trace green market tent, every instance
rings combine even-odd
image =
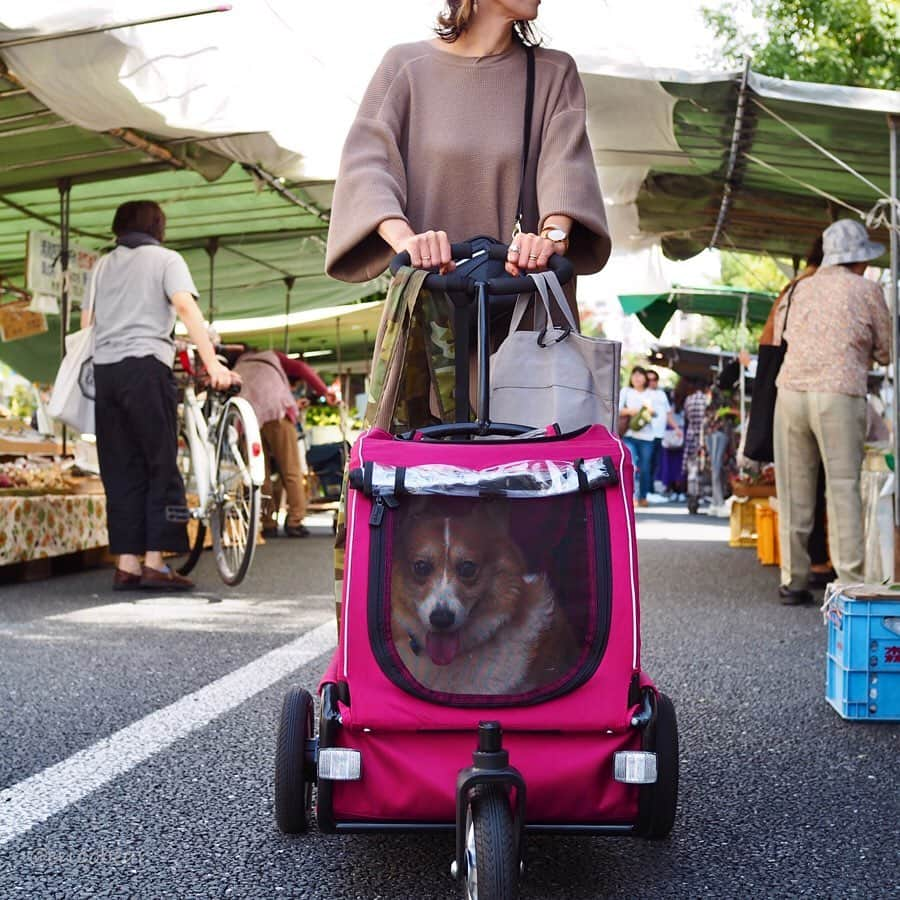
[[[746,299],[746,322],[751,323],[762,323],[767,319],[775,294],[723,287],[715,288],[691,288],[673,287],[670,291],[646,294],[619,294],[619,302],[626,315],[634,314],[655,337],[659,338],[675,311],[727,318],[738,318]]]
[[[279,316],[246,319],[224,320],[217,326],[223,342],[245,343],[253,347],[284,349],[286,333],[289,350],[315,354],[315,364],[326,369],[350,361],[368,361],[371,356],[381,316],[384,301],[372,301],[310,309]]]
[[[26,236],[29,231],[59,232],[62,216],[68,215],[71,240],[96,251],[111,244],[110,224],[116,207],[125,200],[149,197],[158,200],[167,214],[167,245],[183,253],[195,278],[204,310],[213,320],[267,315],[347,303],[377,292],[379,281],[347,286],[324,276],[324,250],[333,183],[327,180],[297,180],[275,175],[254,162],[235,163],[233,159],[208,149],[206,140],[169,139],[124,128],[100,133],[76,126],[54,113],[8,71],[0,80],[0,287],[4,299],[20,297],[25,286]],[[0,344],[0,359],[30,379],[46,382],[54,376],[60,357],[60,317],[50,315],[46,334]],[[244,145],[269,154],[272,140],[265,135],[243,135]]]
[[[735,353],[685,346],[670,346],[654,345],[646,356],[650,366],[658,366],[670,368],[682,377],[696,377],[708,382],[719,376],[724,367],[735,359]]]
[[[589,133],[606,199],[615,248],[638,248],[660,241],[667,257],[685,259],[710,246],[802,258],[817,235],[838,216],[867,217],[877,239],[887,244],[890,201],[890,149],[889,116],[900,117],[900,92],[785,81],[750,72],[693,73],[612,65],[581,58],[578,62],[587,97]]]

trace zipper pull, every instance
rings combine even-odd
[[[378,495],[373,504],[369,522],[370,526],[374,527],[378,527],[382,524],[383,516],[384,518],[385,504],[383,498]]]
[[[372,511],[370,516],[369,523],[372,527],[379,527],[382,523],[386,508],[395,509],[399,507],[399,502],[393,494],[378,495],[373,504]]]

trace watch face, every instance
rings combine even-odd
[[[552,228],[546,232],[546,237],[553,242],[558,242],[565,241],[568,237],[567,233],[563,230],[559,228]]]

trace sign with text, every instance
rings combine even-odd
[[[21,339],[47,332],[48,328],[46,315],[28,310],[28,301],[16,301],[16,302],[0,305],[0,340],[7,342]]]
[[[37,232],[29,232],[27,236],[26,261],[26,287],[36,297],[53,297],[59,300],[62,294],[62,271],[60,261],[61,240],[58,236]],[[100,256],[99,252],[69,242],[69,294],[70,306],[75,305],[80,306],[86,296],[87,286],[90,273]]]

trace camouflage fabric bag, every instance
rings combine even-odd
[[[374,349],[364,428],[378,427],[395,434],[430,425],[453,421],[455,416],[454,378],[455,364],[451,304],[445,294],[432,292],[422,288],[427,272],[404,267],[393,277],[384,306]],[[334,557],[335,605],[339,625],[346,538],[346,506],[349,472],[345,468],[338,514]]]

